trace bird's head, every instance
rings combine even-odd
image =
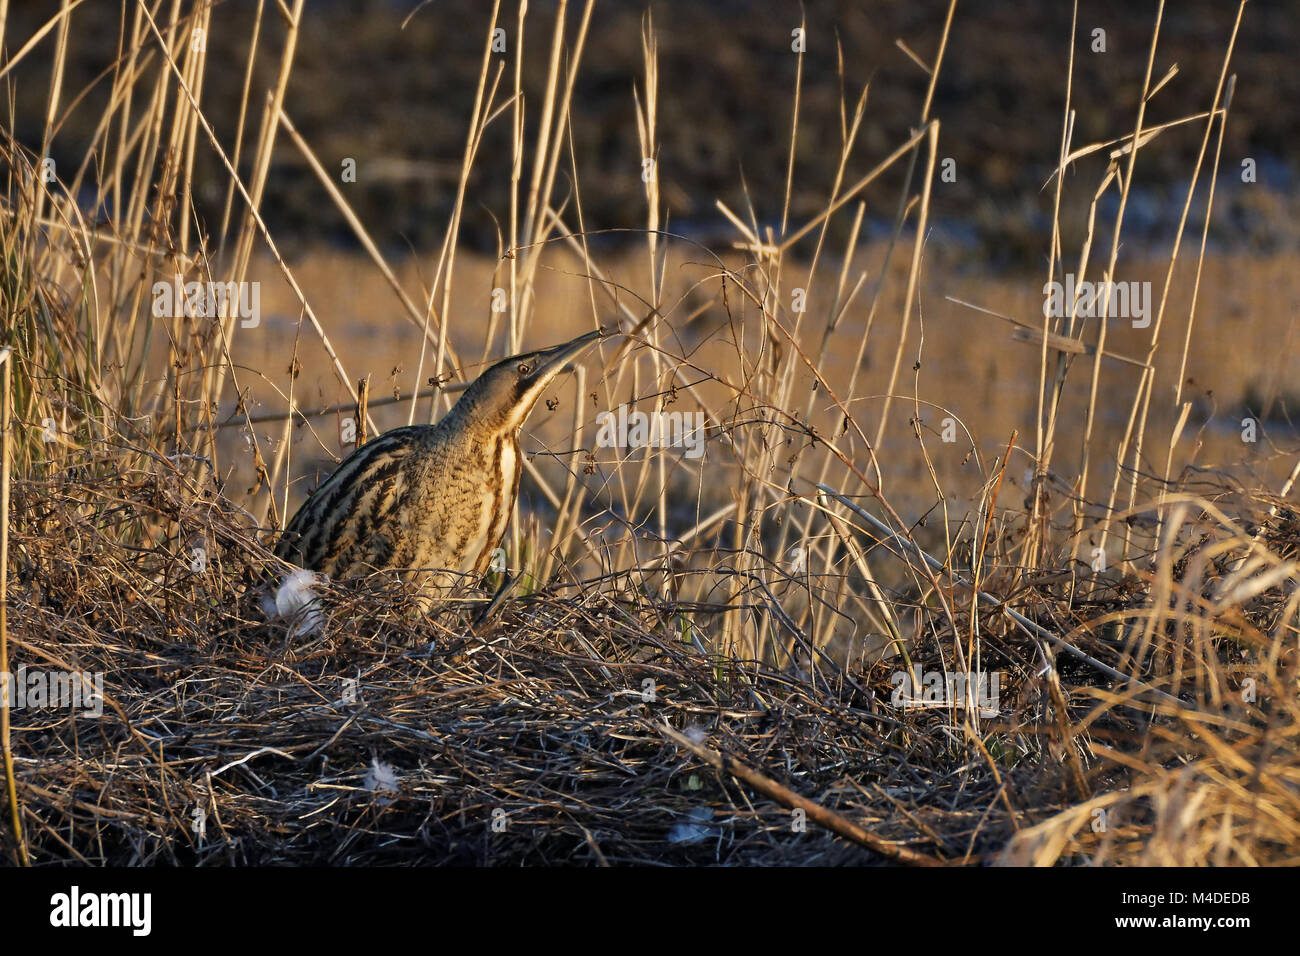
[[[604,336],[603,330],[593,330],[568,342],[551,348],[520,354],[501,360],[484,371],[467,389],[457,404],[457,411],[499,429],[514,433],[521,427],[547,388],[565,369],[570,361]]]

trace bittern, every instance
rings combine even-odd
[[[461,584],[476,582],[487,572],[516,502],[522,466],[518,432],[547,388],[573,359],[603,336],[598,329],[559,346],[505,358],[484,371],[437,424],[394,428],[363,444],[347,458],[296,512],[275,549],[279,557],[337,580],[380,571],[394,572],[410,587],[422,614]]]

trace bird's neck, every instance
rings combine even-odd
[[[463,397],[446,414],[438,424],[451,434],[465,435],[475,442],[493,441],[499,435],[508,435],[511,441],[518,442],[518,435],[532,408],[531,404],[500,409],[484,407],[482,403],[468,401]]]

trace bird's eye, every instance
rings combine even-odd
[[[520,375],[527,375],[530,373],[531,369],[530,365],[526,363],[523,363],[518,366],[517,370]]]

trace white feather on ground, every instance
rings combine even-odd
[[[365,789],[379,795],[379,802],[384,803],[390,802],[381,795],[400,793],[400,778],[395,768],[381,761],[376,757],[372,757],[371,764],[364,776],[363,784]]]
[[[274,593],[265,595],[262,600],[262,608],[269,618],[290,620],[290,637],[311,636],[321,631],[324,624],[324,616],[321,610],[319,596],[314,589],[316,585],[324,583],[327,579],[319,573],[302,569],[296,569],[285,576]]]

